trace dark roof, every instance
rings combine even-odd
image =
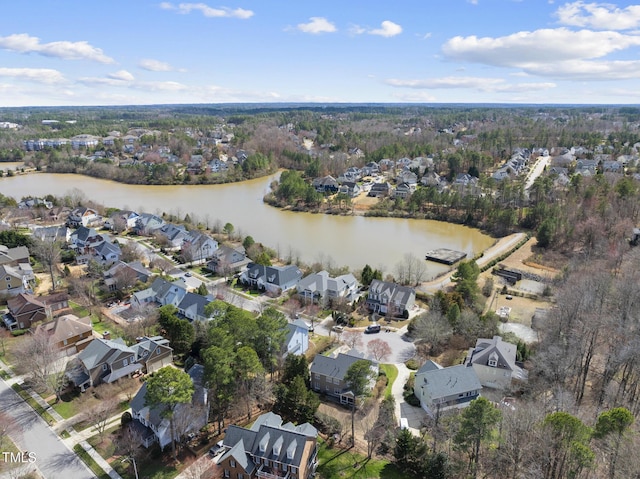
[[[343,380],[350,366],[356,362],[363,359],[363,357],[354,354],[353,350],[348,354],[339,353],[337,357],[335,358],[319,355],[316,356],[311,366],[310,370],[312,374],[319,374],[336,379]]]

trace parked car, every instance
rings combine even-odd
[[[368,326],[367,326],[364,332],[366,334],[370,334],[377,333],[381,331],[381,326],[378,324],[372,324]]]
[[[338,332],[340,333],[344,331],[344,326],[338,325],[337,325],[332,328],[332,329],[334,332]]]
[[[222,439],[221,441],[220,439],[214,446],[209,449],[209,454],[214,457],[215,456],[222,451],[223,443]]]

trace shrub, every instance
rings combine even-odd
[[[408,360],[405,363],[406,367],[411,370],[418,370],[420,367],[419,361],[413,358]]]
[[[314,424],[316,428],[321,432],[328,435],[341,434],[342,432],[342,425],[339,420],[328,415],[320,412],[316,412],[314,416]]]
[[[26,334],[28,330],[26,329],[19,329],[15,330],[12,330],[11,332],[12,336],[17,337]]]
[[[124,426],[132,422],[133,420],[131,413],[127,411],[128,412],[123,413],[121,417],[121,425]]]

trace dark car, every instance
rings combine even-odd
[[[381,326],[378,324],[374,324],[367,326],[364,332],[367,334],[377,333],[381,331]]]

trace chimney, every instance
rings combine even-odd
[[[103,334],[103,339],[108,340],[110,340],[110,332],[108,331],[104,331]]]

